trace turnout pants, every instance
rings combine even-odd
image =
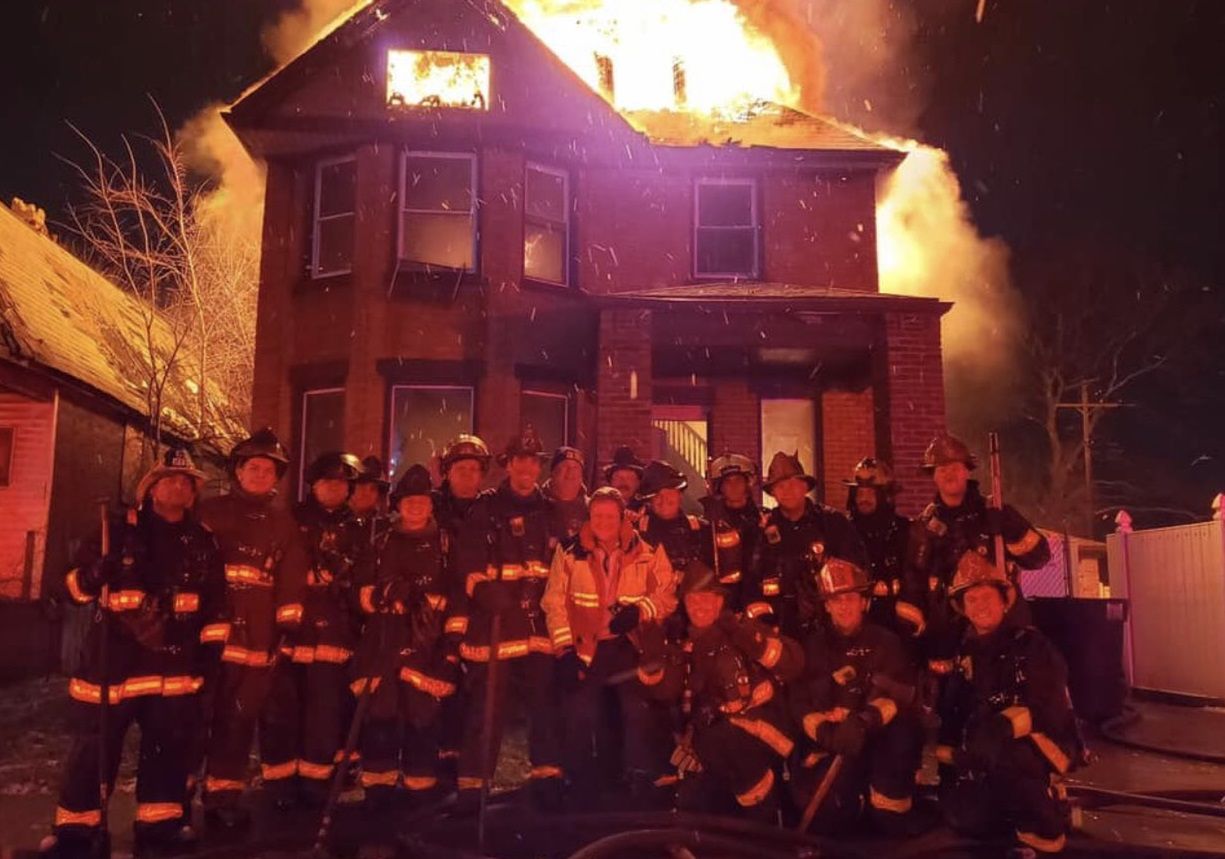
[[[532,780],[560,778],[562,774],[558,749],[554,683],[555,659],[551,654],[531,653],[521,657],[499,660],[496,664],[493,693],[493,717],[490,737],[482,734],[490,667],[489,662],[469,662],[465,683],[468,705],[458,771],[458,786],[461,791],[481,789],[485,780],[493,775],[507,717],[508,690],[513,682],[529,721],[529,752]],[[487,742],[489,756],[487,772],[482,771]]]
[[[970,836],[987,837],[1011,830],[1017,842],[1044,853],[1058,853],[1064,848],[1066,823],[1063,811],[1052,787],[1049,766],[1028,738],[1008,741],[1000,751],[996,766],[988,772],[951,772],[949,767],[942,773],[940,800],[947,821],[951,827]]]
[[[778,751],[764,740],[749,733],[727,718],[694,731],[693,746],[702,768],[699,773],[685,775],[678,784],[678,807],[685,811],[720,814],[738,811],[742,816],[770,824],[777,823],[779,804],[776,772],[782,760]]]
[[[395,679],[389,682],[380,682],[373,692],[366,722],[361,733],[362,783],[368,799],[376,802],[388,798],[399,785],[412,793],[433,790],[438,785],[439,748],[442,725],[439,714],[448,698],[440,699],[417,689],[404,680]]]
[[[273,791],[291,791],[299,785],[309,792],[325,796],[347,727],[345,716],[350,713],[346,665],[339,663],[318,661],[307,663],[280,661],[271,672],[269,695],[260,720],[261,773],[266,786]]]
[[[173,696],[149,696],[133,698],[108,706],[107,737],[99,738],[99,705],[74,701],[71,719],[73,738],[55,817],[55,834],[63,841],[89,838],[101,825],[99,785],[99,756],[104,751],[107,764],[108,794],[112,792],[128,728],[135,723],[141,731],[136,786],[137,809],[134,827],[138,838],[170,836],[187,821],[183,820],[190,752],[189,741],[198,728],[200,702],[197,694]]]
[[[866,807],[875,825],[887,832],[912,808],[916,769],[921,765],[922,733],[916,717],[903,713],[869,737],[862,752],[853,758],[845,758],[828,794],[814,817],[811,829],[824,834],[844,830],[856,824]],[[792,792],[798,809],[803,810],[828,772],[835,756],[825,752],[812,752],[796,761],[792,769]]]
[[[653,781],[663,773],[670,750],[670,734],[666,711],[645,698],[636,679],[637,653],[627,639],[619,637],[600,642],[582,684],[576,689],[563,694],[563,761],[568,781],[588,785],[597,779],[597,770],[604,773],[624,771],[632,777],[643,777]],[[599,757],[619,757],[620,767],[611,767]],[[609,739],[616,737],[617,746],[609,749]]]
[[[211,731],[208,745],[204,799],[206,807],[213,808],[237,804],[247,781],[249,756],[259,715],[265,703],[269,686],[270,668],[266,666],[251,666],[223,661],[214,701]]]

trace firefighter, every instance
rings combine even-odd
[[[1067,687],[1067,665],[1053,644],[1036,628],[1021,625],[1009,608],[1018,596],[1013,582],[979,552],[967,551],[958,563],[949,591],[952,607],[968,619],[968,628],[960,644],[954,673],[950,676],[941,704],[941,727],[937,758],[941,763],[941,804],[950,826],[978,837],[1010,829],[1020,854],[1032,851],[1055,854],[1065,846],[1066,818],[1056,792],[1059,777],[1068,771],[1078,752],[1077,730]]]
[[[536,806],[550,810],[559,804],[561,779],[555,707],[553,647],[540,601],[547,581],[554,544],[550,534],[550,506],[537,485],[542,467],[540,441],[529,431],[510,441],[497,462],[506,470],[506,477],[498,487],[481,494],[459,527],[452,609],[447,625],[448,635],[462,639],[458,649],[466,667],[466,709],[458,772],[459,801],[461,809],[475,808],[486,779],[492,776],[507,716],[508,682],[515,682],[529,721],[530,795]],[[486,696],[492,694],[492,724],[485,725]],[[496,644],[497,669],[491,671],[491,654]],[[499,640],[494,642],[495,617]],[[491,672],[496,683],[490,688]]]
[[[70,681],[73,741],[55,815],[54,832],[41,847],[49,856],[109,855],[109,846],[100,840],[99,755],[104,755],[110,794],[129,727],[135,722],[141,731],[136,781],[135,848],[138,856],[168,854],[187,848],[194,839],[183,801],[191,762],[190,740],[201,724],[200,690],[215,659],[224,600],[224,572],[215,540],[192,512],[204,479],[185,450],[173,449],[140,480],[136,494],[139,507],[107,522],[107,537],[85,545],[64,584],[76,604],[95,604],[104,592],[108,601],[93,617],[80,670]],[[100,736],[100,702],[105,687],[108,701],[105,736]],[[105,665],[100,651],[103,636],[107,637]]]
[[[669,641],[657,626],[644,629],[638,678],[646,694],[679,708],[680,739],[672,757],[677,779],[677,806],[682,810],[714,813],[737,812],[760,822],[777,823],[780,787],[776,783],[782,762],[794,751],[794,739],[780,686],[798,676],[804,663],[800,644],[753,619],[738,617],[726,608],[726,590],[705,562],[695,559],[686,569],[680,587],[684,612],[678,616],[680,630]]]
[[[376,531],[381,530],[387,511],[386,506],[390,484],[386,476],[386,470],[381,460],[377,456],[370,455],[361,459],[361,470],[353,486],[353,490],[349,500],[349,506],[355,515],[358,528],[367,534],[369,543]]]
[[[447,535],[448,553],[446,560],[447,594],[463,586],[462,580],[455,581],[456,571],[455,555],[460,524],[479,495],[491,461],[490,451],[482,439],[472,434],[461,434],[449,442],[444,448],[440,463],[441,486],[432,493],[433,515],[441,530]],[[442,735],[440,753],[441,775],[450,785],[455,783],[467,704],[463,684],[459,683],[455,693],[443,700]],[[458,617],[450,621],[452,627],[448,632],[452,640],[463,635],[463,619]]]
[[[775,499],[777,507],[768,514],[763,532],[759,578],[745,612],[778,627],[784,634],[803,639],[814,624],[820,622],[822,613],[816,588],[816,573],[829,558],[841,558],[864,568],[867,562],[862,540],[845,515],[808,497],[817,484],[815,478],[806,473],[797,455],[778,451],[772,457],[763,489]]]
[[[555,553],[542,603],[558,662],[558,681],[563,700],[566,777],[574,797],[592,797],[598,792],[592,761],[593,737],[601,736],[601,717],[610,712],[603,701],[607,685],[611,683],[619,705],[621,732],[621,764],[633,793],[644,798],[655,792],[654,782],[662,773],[667,757],[667,723],[632,681],[639,657],[635,644],[642,626],[660,624],[676,609],[675,576],[666,554],[645,542],[626,520],[624,497],[613,487],[602,487],[591,497],[589,521]]]
[[[209,734],[204,797],[207,823],[223,830],[244,827],[250,822],[249,813],[240,803],[248,771],[248,759],[257,721],[267,698],[274,655],[302,622],[308,560],[298,528],[290,512],[275,504],[276,486],[288,468],[289,458],[273,432],[265,427],[233,447],[229,465],[236,485],[226,494],[201,502],[199,515],[203,523],[215,534],[225,567],[227,628]]]
[[[390,528],[378,536],[374,552],[365,555],[357,571],[361,607],[369,618],[354,660],[355,671],[354,694],[361,695],[366,684],[373,684],[367,719],[361,734],[362,781],[368,806],[383,811],[399,786],[417,800],[434,795],[438,785],[441,702],[455,692],[457,675],[454,662],[448,663],[440,644],[447,601],[445,569],[449,537],[433,516],[431,477],[425,466],[415,465],[406,470],[389,498],[396,515]]]
[[[756,579],[758,551],[762,526],[762,514],[752,495],[756,474],[752,461],[743,455],[728,453],[709,462],[707,480],[709,495],[701,499],[706,517],[712,524],[717,554],[716,570],[719,580],[727,589],[729,608],[738,611],[744,608],[743,595]]]
[[[449,442],[444,448],[440,463],[441,485],[433,494],[433,507],[435,520],[454,537],[457,533],[459,524],[479,495],[491,461],[491,454],[485,442],[475,435],[461,434]]]
[[[926,623],[922,608],[925,603],[926,586],[916,575],[913,567],[906,563],[911,521],[895,511],[895,499],[899,486],[888,463],[874,457],[865,457],[857,463],[850,480],[843,482],[848,487],[847,508],[852,523],[862,538],[867,554],[872,589],[869,619],[874,623],[892,630],[905,639],[911,639],[923,632]]]
[[[603,470],[604,483],[617,489],[626,501],[627,509],[635,515],[642,507],[642,503],[637,494],[643,477],[645,463],[638,459],[631,447],[622,445],[615,450],[612,461]]]
[[[1013,586],[1017,586],[1016,568],[1035,569],[1049,562],[1050,552],[1046,539],[1014,508],[1008,505],[999,510],[989,507],[976,481],[969,477],[977,465],[977,459],[962,441],[942,433],[932,441],[924,453],[921,470],[931,476],[937,495],[912,525],[910,561],[919,580],[927,582],[928,624],[926,647],[929,668],[936,676],[943,676],[953,669],[952,656],[964,626],[964,619],[951,610],[947,595],[959,558],[968,550],[985,551],[991,559],[994,554],[994,536],[1002,533],[1006,555],[1005,561]],[[1019,597],[1012,608],[1021,624],[1029,623],[1028,605]]]
[[[693,559],[701,558],[709,566],[713,564],[714,547],[710,523],[703,518],[682,512],[682,501],[688,480],[671,465],[663,461],[656,460],[647,464],[636,497],[647,505],[637,520],[636,527],[649,544],[664,549],[673,567],[679,576]]]
[[[870,622],[869,608],[873,586],[865,569],[835,557],[822,566],[817,587],[830,622],[813,630],[805,645],[805,676],[791,689],[792,710],[806,737],[792,762],[792,788],[798,808],[805,808],[837,757],[843,758],[828,793],[814,818],[815,830],[825,832],[844,829],[857,822],[865,807],[874,827],[887,834],[914,834],[912,807],[915,777],[920,761],[922,741],[913,664],[905,652],[901,639],[886,627]]]
[[[559,543],[576,536],[587,517],[588,493],[584,483],[585,457],[581,450],[567,446],[560,446],[554,453],[551,461],[550,476],[541,488],[552,505],[552,534]]]
[[[263,780],[278,807],[287,808],[300,801],[317,806],[326,796],[350,710],[347,688],[347,667],[355,643],[356,627],[353,573],[366,537],[348,503],[354,484],[361,472],[361,463],[354,455],[330,450],[317,457],[304,471],[309,496],[293,509],[309,563],[302,624],[282,645],[279,658],[271,674],[271,692],[260,725],[261,769]]]

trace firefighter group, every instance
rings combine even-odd
[[[264,428],[232,448],[229,492],[201,498],[204,477],[184,450],[173,449],[138,483],[135,508],[108,517],[64,579],[71,600],[91,606],[92,625],[79,672],[69,680],[76,732],[45,853],[86,856],[97,839],[129,726],[139,726],[134,835],[137,855],[175,855],[193,850],[192,802],[202,801],[207,838],[248,828],[255,775],[275,809],[324,806],[333,783],[367,808],[371,837],[403,811],[455,794],[459,812],[483,808],[507,727],[525,719],[530,774],[523,792],[538,813],[561,813],[605,807],[728,814],[828,835],[869,828],[891,836],[916,835],[935,820],[915,801],[916,785],[936,785],[943,820],[963,834],[1004,839],[1021,854],[1062,850],[1067,825],[1060,780],[1081,754],[1063,658],[1030,621],[1017,570],[1041,567],[1050,558],[1046,540],[1011,506],[990,503],[971,476],[978,463],[965,443],[943,434],[930,443],[921,465],[931,502],[913,521],[896,512],[898,485],[885,461],[865,457],[848,477],[845,512],[813,501],[817,481],[795,454],[776,452],[762,476],[748,457],[729,452],[710,461],[700,515],[686,510],[684,474],[666,461],[640,461],[628,446],[591,473],[580,449],[544,451],[531,429],[494,452],[476,435],[460,435],[441,451],[438,487],[422,463],[406,467],[392,484],[378,458],[326,452],[303,469],[304,501],[289,509],[276,496],[291,461],[273,432]],[[484,489],[496,460],[500,483]]]

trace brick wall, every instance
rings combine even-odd
[[[650,431],[652,387],[651,312],[643,310],[607,310],[601,313],[599,329],[600,355],[597,373],[597,392],[599,407],[599,422],[597,428],[597,461],[601,465],[611,461],[613,450],[622,443],[632,446],[641,459],[650,455]]]
[[[725,380],[714,384],[714,404],[711,415],[709,447],[710,455],[716,457],[725,453],[740,453],[757,463],[761,460],[760,399],[745,380]]]
[[[845,500],[846,489],[841,482],[849,478],[856,463],[862,458],[876,454],[874,399],[873,389],[867,388],[862,391],[825,390],[821,395],[821,420],[822,464],[818,479],[822,481],[825,503],[841,508]]]
[[[899,480],[907,487],[899,498],[899,511],[912,514],[921,510],[927,499],[927,487],[917,472],[924,450],[934,436],[945,428],[944,386],[940,338],[940,319],[939,315],[885,314],[885,362],[880,371],[887,394],[889,455]]]

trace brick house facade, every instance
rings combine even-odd
[[[253,419],[289,437],[302,460],[332,445],[388,458],[396,470],[428,458],[455,431],[476,431],[496,447],[531,422],[548,445],[568,441],[604,464],[618,444],[630,443],[642,457],[669,456],[697,470],[701,454],[736,450],[762,461],[780,438],[809,455],[828,501],[842,504],[840,481],[863,454],[884,455],[907,475],[944,419],[939,323],[947,303],[879,293],[875,230],[876,182],[902,155],[830,122],[767,104],[735,120],[699,121],[682,113],[621,113],[584,83],[499,4],[445,4],[423,0],[381,0],[358,12],[298,58],[246,92],[226,116],[247,147],[268,164]],[[449,88],[428,91],[432,71],[456,73],[475,94],[452,100]],[[422,73],[406,79],[394,69],[407,63]]]

